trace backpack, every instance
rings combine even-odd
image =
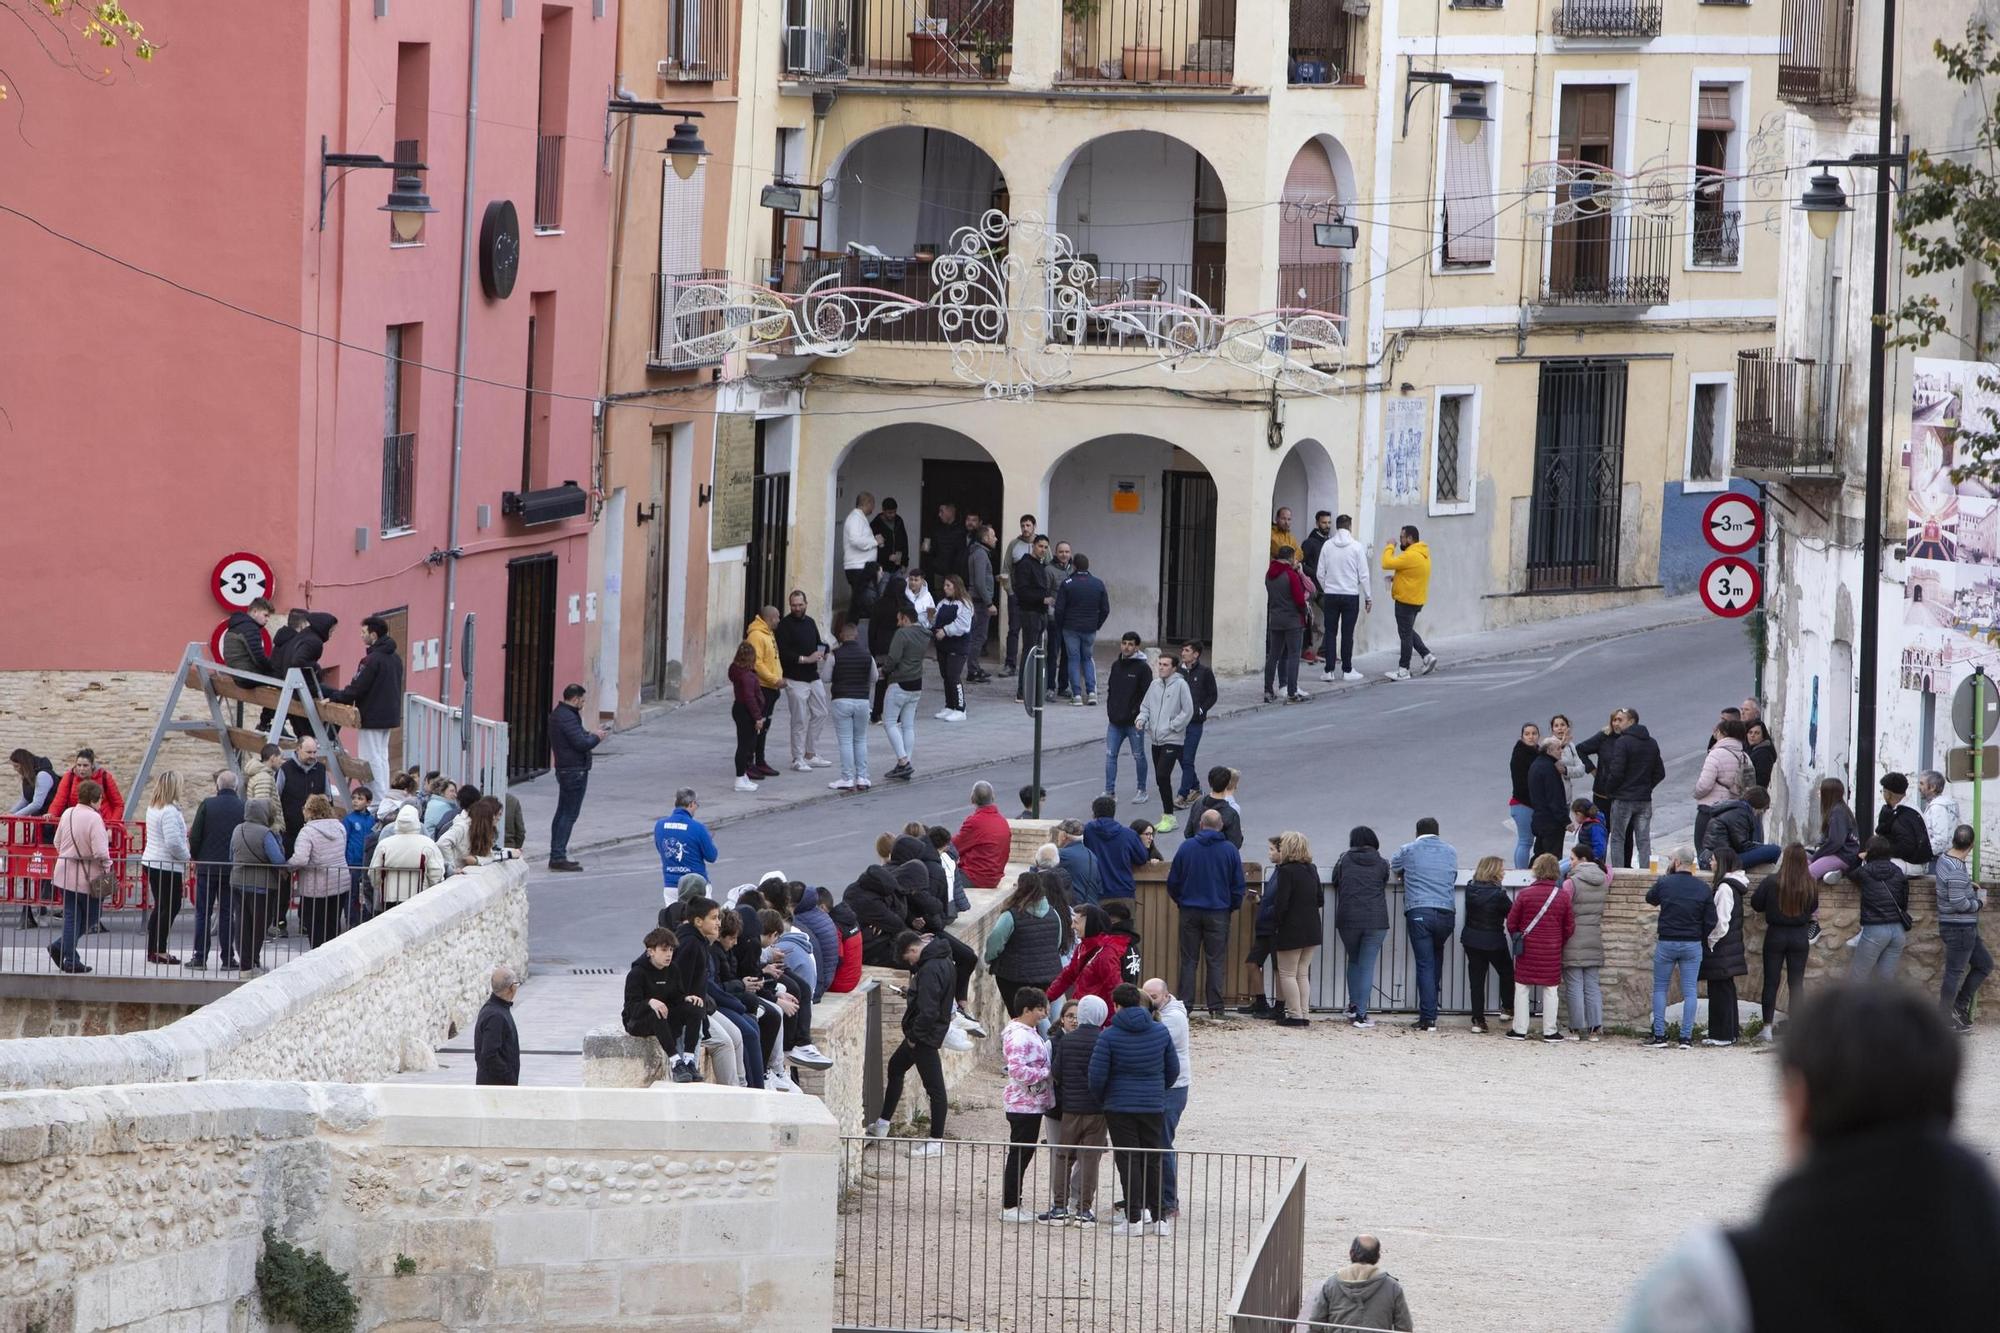
[[[1746,750],[1738,750],[1734,756],[1737,767],[1738,788],[1736,794],[1739,798],[1756,784],[1754,765],[1749,759]]]

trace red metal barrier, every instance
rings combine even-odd
[[[0,816],[0,903],[29,905],[60,901],[60,893],[51,885],[44,894],[41,884],[52,877],[56,860],[54,844],[57,820],[39,816],[5,816]],[[143,869],[138,860],[144,844],[144,824],[108,824],[107,832],[113,870],[119,886],[104,904],[105,910],[144,909],[151,906]]]

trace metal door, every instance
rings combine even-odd
[[[790,474],[765,472],[765,421],[756,422],[755,469],[753,476],[752,534],[747,553],[744,609],[741,624],[746,626],[763,606],[785,607],[790,516],[789,511]]]
[[[1626,362],[1578,360],[1542,364],[1538,400],[1534,486],[1531,504],[1527,574],[1529,591],[1611,587],[1618,583],[1627,369]]]
[[[557,558],[552,554],[520,558],[509,562],[506,636],[504,646],[504,715],[510,734],[508,781],[524,780],[546,771],[549,765],[547,720],[554,704],[554,659],[557,600]]]
[[[672,656],[666,640],[668,590],[671,586],[671,517],[667,505],[671,492],[672,428],[659,428],[652,433],[652,462],[650,488],[647,498],[651,517],[646,523],[646,568],[644,633],[641,692],[643,700],[653,701],[667,696],[667,666]]]
[[[1163,474],[1164,492],[1161,550],[1161,608],[1159,636],[1162,645],[1176,645],[1191,639],[1210,642],[1212,635],[1217,488],[1207,472],[1169,471]]]

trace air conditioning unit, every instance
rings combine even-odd
[[[786,68],[788,73],[822,76],[827,73],[830,65],[827,34],[814,26],[799,25],[788,27],[785,32]]]
[[[588,511],[588,496],[573,480],[567,480],[559,486],[526,492],[504,491],[502,497],[502,513],[530,526],[555,522],[583,515]]]

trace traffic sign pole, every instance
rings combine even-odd
[[[1024,684],[1023,694],[1024,707],[1033,720],[1033,745],[1029,811],[1032,818],[1041,818],[1043,729],[1043,715],[1046,699],[1046,690],[1043,669],[1043,649],[1039,645],[1026,649],[1023,660]]]
[[[1981,847],[1983,840],[1982,801],[1983,777],[1983,757],[1986,692],[1989,684],[1983,665],[1976,665],[1974,674],[1973,725],[1974,731],[1972,765],[1974,791],[1973,796],[1973,827],[1975,835],[1972,851],[1971,872],[1974,883],[1979,883],[1981,870]]]

